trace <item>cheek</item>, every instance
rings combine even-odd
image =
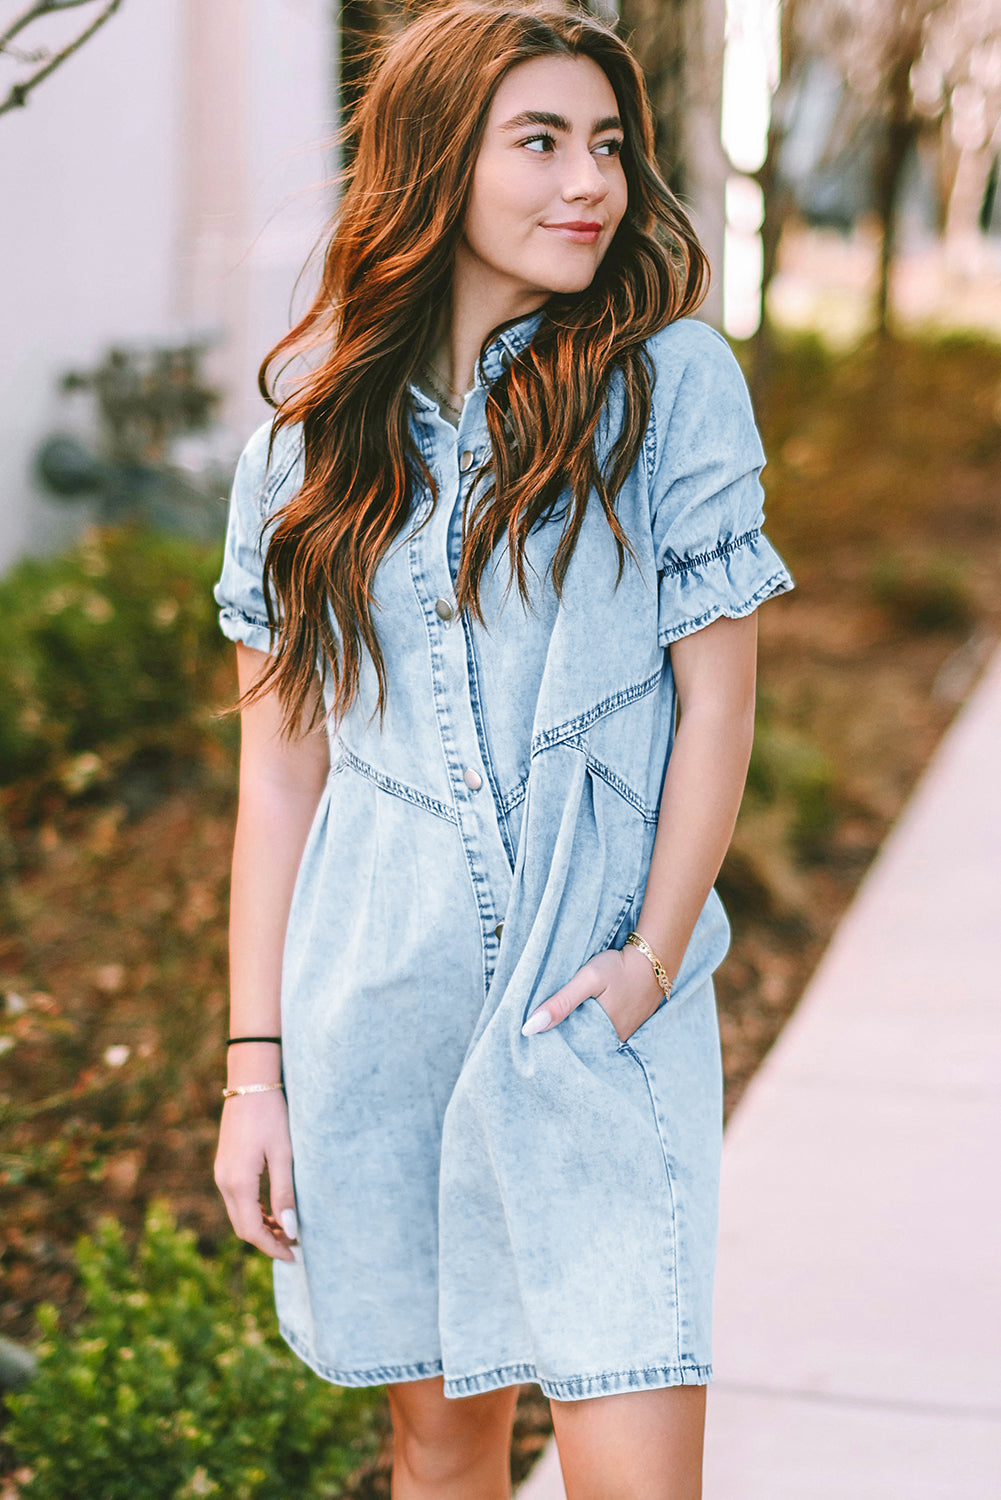
[[[614,217],[617,228],[625,214],[628,204],[628,190],[624,172],[618,176],[609,195],[611,201],[610,206],[610,217]]]
[[[489,260],[519,252],[532,234],[538,219],[545,211],[549,199],[540,190],[536,175],[528,170],[520,172],[508,163],[496,165],[484,160],[478,167],[474,178],[464,225],[465,238],[474,250]]]
[[[512,192],[508,174],[498,168],[493,160],[481,158],[474,174],[464,227],[466,239],[478,252],[498,249],[498,241],[509,230],[512,217],[517,206],[516,197]]]

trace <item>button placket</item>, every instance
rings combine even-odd
[[[450,441],[437,440],[429,460],[438,477],[440,502],[428,527],[414,538],[415,559],[425,558],[434,565],[426,576],[434,592],[425,600],[432,619],[432,671],[437,687],[439,731],[447,765],[454,780],[459,827],[471,869],[476,871],[475,888],[485,942],[485,982],[488,986],[503,923],[497,915],[510,891],[511,868],[492,797],[479,795],[488,785],[483,746],[472,705],[467,619],[458,611],[454,590],[453,553],[459,538],[458,530],[453,536],[453,522],[473,484],[486,433],[472,408],[463,413],[462,432]],[[446,579],[450,586],[435,597],[436,590]]]

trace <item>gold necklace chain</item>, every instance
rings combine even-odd
[[[453,398],[455,394],[445,386],[428,361],[423,361],[420,368],[429,390],[440,406],[457,418],[461,418],[462,408],[465,398],[461,398],[458,405]]]

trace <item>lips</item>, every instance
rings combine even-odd
[[[596,241],[602,229],[601,223],[593,221],[566,221],[543,224],[542,227],[573,243],[592,244]]]

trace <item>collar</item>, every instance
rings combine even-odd
[[[483,353],[476,367],[474,377],[474,388],[486,388],[498,378],[530,343],[542,319],[542,311],[538,310],[517,320],[501,331]],[[426,411],[438,411],[437,404],[412,382],[409,388],[417,408]]]
[[[542,319],[542,310],[540,309],[516,321],[503,330],[484,352],[478,364],[475,376],[475,384],[488,385],[498,378],[530,343]]]

